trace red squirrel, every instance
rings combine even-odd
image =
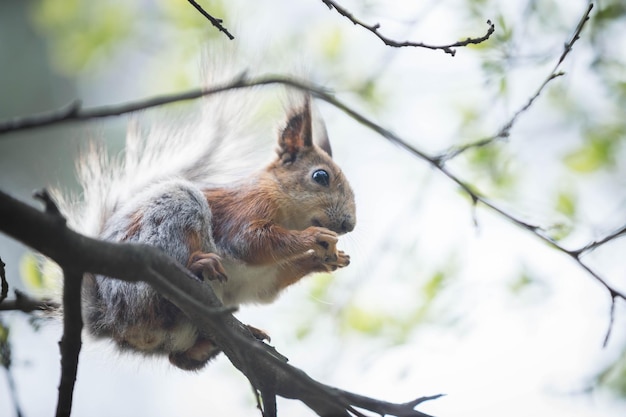
[[[349,256],[337,248],[338,235],[354,230],[356,219],[353,191],[341,170],[332,160],[330,144],[323,127],[315,132],[309,96],[305,96],[301,103],[288,111],[286,125],[279,131],[277,156],[268,166],[243,179],[231,183],[211,185],[211,171],[219,161],[213,160],[221,143],[209,144],[209,139],[188,146],[186,159],[166,154],[186,142],[185,131],[170,139],[165,135],[137,140],[131,132],[127,138],[126,161],[117,164],[108,160],[101,152],[94,152],[81,162],[81,176],[85,205],[97,206],[96,214],[83,212],[79,221],[94,235],[107,241],[144,243],[158,247],[209,284],[225,306],[271,302],[284,289],[310,273],[334,271],[351,263]],[[86,276],[83,287],[84,317],[87,329],[95,337],[112,339],[120,348],[147,354],[167,355],[172,365],[185,370],[198,370],[220,351],[179,309],[143,282],[131,283],[100,276]],[[126,181],[134,183],[122,193],[116,186]]]

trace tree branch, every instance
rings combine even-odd
[[[222,25],[223,21],[222,19],[216,18],[211,15],[202,8],[198,3],[193,0],[188,0],[189,3],[206,18],[211,22],[213,26],[217,28],[219,31],[224,33],[230,40],[234,40],[234,36]]]
[[[613,240],[626,234],[626,225],[619,229],[612,233],[611,233],[603,238],[589,243],[577,250],[572,251],[572,255],[579,256],[585,254],[592,251],[608,242]]]
[[[64,264],[63,267],[64,281],[63,296],[63,335],[60,342],[61,362],[61,377],[60,379],[56,417],[69,417],[71,413],[73,395],[78,366],[79,354],[82,346],[81,335],[83,325],[81,307],[81,288],[83,272],[79,269],[76,269],[71,265]]]
[[[285,76],[268,76],[255,79],[247,79],[242,75],[231,82],[205,89],[196,89],[181,93],[161,96],[121,104],[83,109],[79,100],[63,108],[39,114],[22,117],[17,117],[0,122],[0,135],[31,129],[55,125],[69,122],[84,121],[121,115],[178,102],[188,101],[230,90],[277,84],[290,86],[298,89],[310,91],[314,94],[322,94],[326,91],[321,87]]]
[[[32,298],[18,290],[14,290],[15,295],[15,299],[7,299],[0,303],[0,311],[20,311],[26,313],[30,313],[36,311],[54,311],[60,307],[58,304],[50,300],[38,300]]]
[[[2,303],[6,298],[8,294],[8,282],[6,278],[5,266],[6,266],[0,257],[0,305],[2,305]]]
[[[438,397],[428,397],[404,404],[395,404],[357,395],[322,384],[314,380],[301,370],[288,364],[284,356],[271,347],[255,339],[246,327],[222,307],[210,286],[200,282],[186,269],[156,248],[146,245],[106,242],[86,237],[71,230],[53,214],[40,211],[15,199],[0,191],[0,230],[54,260],[66,270],[69,283],[80,282],[79,270],[129,281],[143,280],[176,305],[204,332],[221,348],[234,366],[244,373],[262,397],[265,417],[276,416],[275,399],[276,395],[301,401],[321,416],[342,416],[359,415],[355,407],[390,415],[421,417],[428,417],[423,413],[411,409],[426,400]],[[76,336],[77,328],[67,329],[63,339],[71,337],[76,347]],[[68,292],[63,298],[69,303],[65,308],[76,308],[71,299],[77,294]],[[76,310],[65,311],[75,318]],[[78,355],[74,347],[73,354]]]
[[[396,41],[384,36],[379,32],[380,24],[369,25],[358,19],[346,9],[340,6],[334,0],[321,0],[330,10],[334,9],[342,16],[350,20],[353,24],[361,27],[371,32],[379,38],[385,45],[398,48],[405,47],[419,47],[434,50],[440,50],[455,57],[457,47],[464,47],[473,44],[479,44],[488,40],[495,30],[495,25],[489,20],[487,20],[488,29],[485,35],[475,38],[469,37],[462,41],[455,42],[447,45],[431,45],[420,42],[402,41]]]
[[[12,366],[12,351],[9,336],[10,329],[6,326],[0,318],[0,365],[5,369],[9,394],[14,407],[16,417],[23,417],[23,413],[21,407],[11,366]]]

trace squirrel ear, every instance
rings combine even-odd
[[[321,117],[316,117],[314,123],[315,121],[315,138],[314,143],[318,146],[324,151],[332,158],[332,150],[325,123]]]
[[[279,138],[279,157],[286,162],[293,162],[300,151],[313,145],[312,138],[312,125],[310,103],[309,97],[306,97],[304,105],[299,111],[290,116],[285,127],[282,131]]]

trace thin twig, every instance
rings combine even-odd
[[[16,417],[22,417],[23,413],[17,393],[17,388],[12,370],[12,349],[10,337],[10,330],[0,318],[0,364],[5,370],[9,394],[14,407]]]
[[[0,305],[1,305],[8,295],[8,288],[9,290],[8,282],[6,278],[5,265],[1,258],[0,259]]]
[[[473,44],[479,44],[488,40],[495,30],[495,25],[489,20],[487,20],[488,29],[485,35],[475,38],[468,37],[464,40],[445,45],[431,45],[420,42],[404,41],[396,41],[385,36],[379,32],[380,27],[379,23],[369,25],[358,19],[350,12],[346,9],[340,6],[334,0],[321,0],[330,10],[335,9],[341,15],[348,19],[355,25],[357,25],[371,32],[379,38],[385,45],[398,48],[405,47],[419,47],[434,50],[440,50],[455,57],[456,51],[454,48],[463,47]]]
[[[20,311],[26,313],[30,313],[36,311],[47,311],[49,312],[57,310],[60,306],[56,302],[46,299],[40,300],[32,298],[26,294],[18,290],[14,290],[15,294],[15,299],[6,299],[0,305],[0,311]]]
[[[609,323],[605,337],[603,343],[603,347],[607,348],[606,347],[610,338],[610,336],[612,332],[614,322],[615,308],[617,294],[612,294],[611,301],[611,305],[609,317],[610,317],[609,322]]]
[[[456,157],[470,149],[487,146],[499,140],[508,138],[513,127],[520,115],[527,111],[539,97],[548,84],[553,80],[564,75],[564,72],[558,70],[564,60],[571,51],[575,43],[580,37],[581,32],[585,24],[589,19],[589,15],[593,7],[591,2],[584,14],[579,21],[573,36],[565,43],[563,51],[549,75],[544,80],[535,92],[522,107],[517,110],[513,115],[500,129],[496,134],[468,144],[453,147],[439,155],[437,159],[444,163]]]
[[[17,392],[17,388],[13,374],[12,370],[8,368],[6,369],[7,381],[9,386],[9,390],[12,402],[13,402],[15,411],[16,417],[23,417],[24,415],[22,408],[19,401],[19,397]]]
[[[587,244],[579,249],[571,252],[577,255],[587,253],[592,251],[608,242],[626,234],[626,225],[619,229],[612,233],[611,233],[603,238],[592,242]]]
[[[193,0],[188,0],[189,3],[206,18],[221,32],[223,32],[230,40],[234,40],[234,36],[222,25],[223,21],[222,19],[216,18],[211,15],[202,8],[198,3]]]

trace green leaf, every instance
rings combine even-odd
[[[626,350],[620,358],[601,373],[598,377],[599,384],[606,387],[615,392],[622,397],[626,397]]]
[[[570,192],[560,192],[557,196],[556,209],[559,213],[563,214],[568,217],[574,217],[576,213],[576,200],[574,195]]]
[[[11,346],[8,341],[9,333],[9,328],[4,325],[4,323],[0,320],[0,366],[5,367],[3,368],[9,369],[11,365]]]
[[[518,294],[528,287],[534,283],[533,278],[525,271],[520,274],[520,276],[509,285],[509,288],[513,294]]]
[[[579,149],[565,156],[564,162],[567,167],[576,172],[583,173],[589,173],[594,172],[604,167],[608,167],[613,165],[613,154],[615,142],[608,138],[598,137],[593,137]]]
[[[363,309],[355,305],[351,305],[344,311],[344,322],[347,327],[365,334],[374,335],[379,334],[382,330],[386,321],[382,314],[377,314],[372,311]]]
[[[549,237],[555,241],[559,241],[566,238],[572,233],[573,229],[573,225],[571,224],[558,223],[551,226],[548,231]]]
[[[310,298],[316,301],[325,299],[332,284],[334,280],[332,274],[328,273],[314,275],[311,280],[312,284],[309,294]]]
[[[339,27],[335,27],[331,29],[324,32],[320,43],[322,46],[322,52],[324,57],[330,61],[334,61],[341,57],[343,48],[343,32]]]
[[[21,259],[19,267],[21,277],[23,282],[29,290],[38,291],[44,289],[44,277],[39,265],[37,258],[31,253],[27,253]]]
[[[432,301],[439,293],[443,287],[446,281],[446,275],[442,272],[437,272],[426,282],[422,288],[422,292],[425,298],[428,302]]]
[[[60,271],[56,264],[49,260],[41,262],[39,258],[34,253],[26,253],[20,261],[19,269],[21,278],[26,287],[29,291],[38,295],[44,295],[49,296],[57,288],[57,283],[61,281],[59,277]]]
[[[5,326],[1,321],[0,323],[0,345],[5,344],[7,343],[9,334],[9,328]]]

